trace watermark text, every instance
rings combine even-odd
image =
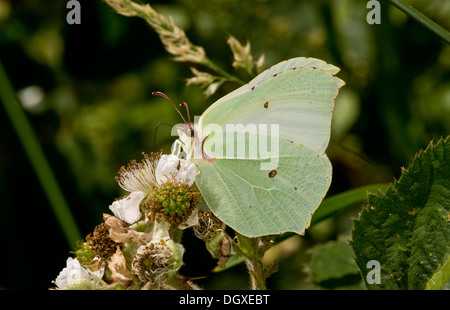
[[[369,2],[368,0],[366,7],[371,10],[367,13],[366,19],[367,23],[371,25],[376,24],[381,24],[381,9],[379,1],[375,0],[370,0]]]

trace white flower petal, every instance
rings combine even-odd
[[[141,218],[141,214],[139,205],[142,200],[147,194],[143,192],[137,191],[138,192],[133,192],[124,198],[113,202],[109,207],[110,209],[116,217],[130,224],[133,224]]]
[[[55,283],[60,290],[64,290],[74,288],[94,288],[96,283],[101,283],[101,278],[104,272],[104,267],[103,267],[97,271],[93,272],[81,266],[80,262],[75,258],[69,257],[66,262],[66,266],[60,273],[56,279]]]
[[[178,173],[179,158],[175,155],[171,154],[169,155],[162,155],[157,166],[155,171],[155,175],[157,182],[161,185],[167,182]]]
[[[182,159],[180,161],[180,168],[176,176],[176,180],[179,182],[184,183],[187,181],[189,186],[192,186],[195,180],[195,178],[197,174],[197,170],[196,166],[192,162]]]

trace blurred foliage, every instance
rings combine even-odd
[[[186,87],[186,79],[192,76],[189,66],[174,62],[164,49],[157,35],[141,19],[119,16],[102,1],[81,1],[81,25],[67,25],[65,0],[0,0],[0,57],[23,104],[83,233],[91,232],[114,198],[122,195],[114,180],[117,170],[132,159],[139,159],[142,153],[163,149],[167,153],[174,138],[170,134],[171,126],[182,121],[176,112],[162,98],[150,96],[152,91],[163,91],[175,102],[187,101],[192,115],[198,115],[217,99],[234,89],[236,84],[226,83],[210,98],[204,98],[202,90],[195,86]],[[390,181],[385,175],[399,176],[401,166],[408,164],[417,150],[450,132],[450,47],[394,7],[382,3],[381,25],[367,25],[366,20],[367,11],[364,1],[234,0],[175,0],[171,1],[151,1],[152,6],[162,14],[173,17],[194,44],[204,47],[208,56],[227,71],[233,72],[231,52],[226,42],[230,34],[243,43],[249,40],[255,58],[264,53],[266,67],[291,57],[306,56],[320,58],[341,68],[339,75],[347,84],[338,97],[333,121],[332,141],[327,152],[334,166],[334,175],[330,195],[359,186]],[[2,134],[0,140],[0,234],[7,236],[1,251],[1,264],[8,267],[0,279],[0,288],[47,288],[64,265],[69,250],[3,109],[0,113]],[[307,265],[320,250],[311,250],[315,245],[349,237],[352,225],[351,218],[361,210],[359,205],[311,227],[305,237],[278,251],[280,269],[268,281],[268,288],[322,288],[313,282]],[[194,277],[208,275],[198,283],[206,288],[248,288],[248,277],[239,266],[218,274],[210,274],[215,263],[197,260],[207,255],[203,243],[186,234],[187,245],[185,275]],[[415,6],[448,29],[449,3],[444,0],[413,0]],[[250,79],[245,70],[235,72],[244,82]],[[378,169],[361,160],[356,153],[371,161]],[[30,283],[30,272],[35,279]]]

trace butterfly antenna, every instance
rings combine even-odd
[[[171,104],[181,117],[184,122],[184,123],[188,124],[183,116],[179,110],[174,104],[164,93],[158,91],[156,92],[152,92],[152,95],[156,95],[161,96],[164,98]]]
[[[188,118],[188,123],[189,121],[188,125],[190,129],[191,133],[191,137],[194,137],[194,132],[191,121],[190,116],[188,105],[186,102],[183,102],[179,105],[181,106],[185,106],[187,112]]]
[[[189,125],[191,122],[190,115],[188,105],[186,102],[183,102],[179,105],[181,106],[185,106],[187,112],[188,118]]]

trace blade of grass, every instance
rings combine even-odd
[[[394,176],[387,171],[382,168],[378,166],[370,160],[361,154],[357,152],[346,146],[338,141],[331,139],[331,142],[343,150],[353,155],[362,161],[366,164],[374,169],[378,172],[383,175],[388,179],[393,179]]]
[[[32,127],[20,105],[14,90],[9,80],[6,72],[0,59],[0,101],[2,102],[6,112],[30,162],[58,221],[69,245],[73,250],[76,246],[76,242],[82,239],[81,235],[65,199],[35,134]]]
[[[311,225],[321,221],[335,214],[340,211],[365,201],[367,197],[367,192],[378,192],[378,190],[385,191],[388,189],[389,185],[390,184],[385,183],[381,184],[374,184],[360,187],[343,192],[324,199],[320,206],[318,208],[313,215],[311,221]]]
[[[390,3],[412,18],[431,31],[437,35],[441,38],[448,44],[450,44],[450,33],[442,27],[435,22],[413,7],[405,3],[401,0],[389,0]]]

